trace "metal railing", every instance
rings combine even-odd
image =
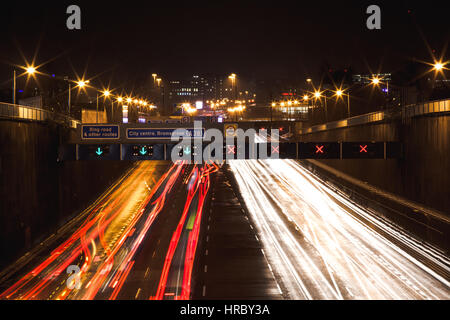
[[[32,121],[53,121],[59,123],[65,124],[72,128],[76,128],[80,122],[66,115],[38,108],[0,102],[0,118],[14,119],[18,119]]]
[[[372,123],[380,122],[386,120],[401,117],[403,119],[411,118],[417,116],[435,113],[441,113],[450,112],[450,99],[443,100],[433,101],[425,103],[405,106],[397,109],[395,108],[389,110],[370,113],[357,116],[345,119],[314,126],[304,129],[300,129],[298,133],[301,134],[306,134],[335,129]]]

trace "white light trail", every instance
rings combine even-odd
[[[294,161],[290,160],[247,161],[231,161],[230,166],[236,178],[242,195],[258,230],[267,258],[274,269],[274,273],[292,299],[450,299],[450,282],[427,266],[423,261],[430,261],[450,273],[450,259],[430,246],[420,243],[368,211],[362,209],[337,193]],[[394,243],[375,230],[381,230],[395,239]]]

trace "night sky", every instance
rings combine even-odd
[[[36,65],[48,62],[42,69],[46,72],[73,78],[85,72],[87,77],[99,76],[98,80],[114,85],[137,86],[154,72],[171,79],[202,73],[225,74],[234,72],[243,77],[255,77],[259,79],[280,78],[295,81],[317,74],[321,66],[327,63],[336,68],[351,66],[357,72],[392,71],[409,59],[415,58],[433,62],[426,43],[438,57],[444,53],[450,37],[447,1],[301,1],[291,2],[277,1],[270,4],[261,2],[232,2],[212,1],[208,2],[104,1],[16,1],[12,4],[2,4],[1,19],[0,82],[4,88],[11,77],[13,64],[25,65],[22,55],[30,62],[36,54]],[[82,31],[71,31],[66,28],[66,7],[71,4],[80,5],[82,13]],[[382,9],[382,30],[371,31],[366,28],[366,7],[377,3]]]

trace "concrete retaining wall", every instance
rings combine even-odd
[[[409,119],[407,123],[397,121],[386,123],[377,123],[307,134],[300,137],[302,141],[320,142],[331,141],[402,141],[404,148],[404,158],[399,160],[322,160],[322,162],[338,170],[385,190],[430,207],[450,216],[450,115],[446,114],[423,116]]]
[[[130,164],[126,162],[58,162],[57,158],[58,144],[73,133],[73,129],[64,128],[53,123],[0,120],[0,268],[5,266],[24,253],[76,214],[84,209],[94,200],[116,179],[126,171]]]

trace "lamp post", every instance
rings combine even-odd
[[[314,94],[314,96],[317,101],[318,98],[320,102],[322,96],[324,97],[324,104],[325,118],[325,122],[329,121],[328,120],[327,112],[327,96],[326,94],[322,95],[322,93],[323,92],[317,91],[315,91]]]
[[[120,105],[118,104],[123,102],[123,98],[122,97],[118,97],[117,99],[118,105]],[[114,117],[113,120],[114,122]]]
[[[237,100],[237,92],[236,88],[237,89],[235,84],[236,82],[236,75],[237,74],[233,73],[229,76],[229,78],[232,82],[232,95],[234,96],[234,100]]]
[[[14,68],[13,73],[13,104],[17,103],[16,102],[16,71]]]
[[[103,95],[105,99],[109,97],[111,94],[111,92],[107,89],[106,91],[105,89],[102,93],[102,95]],[[105,110],[105,107],[102,108]]]
[[[99,107],[98,98],[98,93],[97,91],[96,98],[96,122],[98,125],[98,115],[99,109],[98,111]]]
[[[271,105],[270,111],[271,109],[270,116],[270,121],[271,125],[270,128],[272,128],[273,118],[273,108],[277,107],[276,106],[276,104],[274,101]]]
[[[388,105],[389,86],[389,82],[387,79],[386,84],[386,90],[385,95],[386,95],[385,99],[384,108],[386,109]],[[379,86],[381,84],[381,80],[377,77],[375,77],[371,80],[371,84],[375,86]]]
[[[69,84],[68,101],[68,109],[69,115],[70,117],[71,107],[71,91],[72,89],[71,84],[71,80],[68,80]],[[89,80],[80,80],[76,82],[76,83],[79,88],[84,88],[89,82]]]
[[[347,96],[347,117],[350,118],[350,103],[349,94],[345,94],[341,89],[339,89],[336,91],[336,95],[339,99],[342,96]]]
[[[14,67],[13,72],[13,104],[16,104],[16,70]],[[34,75],[35,71],[36,73],[36,68],[33,66],[29,66],[25,68],[24,68],[27,74],[30,75]]]
[[[71,106],[71,84],[69,80],[68,89],[68,112],[70,118]]]

